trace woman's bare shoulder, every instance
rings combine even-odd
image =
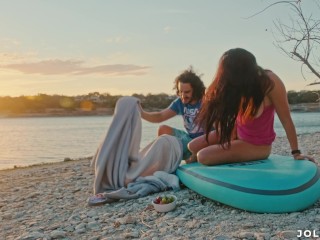
[[[276,78],[280,79],[279,78],[273,71],[269,70],[265,70],[265,72],[268,77],[272,79]]]
[[[279,76],[270,70],[266,70],[265,72],[268,77],[273,81],[276,86],[276,87],[280,85],[282,87],[283,87],[283,83]]]

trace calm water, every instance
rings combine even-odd
[[[92,116],[90,117],[57,117],[35,118],[0,118],[0,169],[12,168],[16,165],[21,166],[30,165],[39,163],[63,161],[65,157],[74,158],[88,157],[93,155],[97,147],[104,137],[112,119],[112,116]],[[303,134],[316,132],[320,132],[320,112],[314,113],[291,113],[297,129],[298,134]],[[143,121],[143,127],[141,147],[144,146],[156,137],[157,128],[160,124],[153,124]],[[182,117],[176,117],[161,124],[167,124],[175,127],[182,128]],[[284,136],[284,131],[277,118],[274,125],[278,136]]]

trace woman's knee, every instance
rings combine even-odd
[[[188,143],[188,148],[192,153],[196,153],[202,149],[208,146],[208,143],[206,142],[204,137],[203,136],[199,136],[201,137],[198,137],[194,139]]]
[[[197,153],[197,158],[198,162],[204,165],[214,165],[221,164],[221,161],[223,161],[223,159],[219,151],[216,147],[212,146],[210,146],[204,148]]]
[[[208,157],[205,151],[201,151],[201,149],[197,154],[197,161],[202,164],[206,165],[210,165],[207,163],[209,163],[208,161]]]
[[[187,145],[188,148],[191,153],[196,153],[194,144],[194,140],[190,141]]]

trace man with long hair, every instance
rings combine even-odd
[[[157,112],[148,112],[144,111],[141,106],[141,117],[145,120],[154,123],[159,123],[167,120],[177,115],[182,115],[184,122],[185,131],[171,127],[167,125],[161,125],[158,130],[158,136],[165,134],[171,135],[175,136],[181,140],[183,147],[183,159],[189,158],[190,154],[187,147],[188,143],[193,139],[203,134],[203,130],[197,127],[194,122],[195,118],[199,111],[201,105],[201,101],[203,96],[205,92],[205,87],[202,81],[199,76],[195,73],[191,67],[186,70],[176,77],[173,88],[176,92],[177,97],[167,108]]]

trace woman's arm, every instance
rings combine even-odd
[[[288,101],[287,97],[287,93],[284,85],[280,78],[271,71],[267,73],[269,77],[273,80],[274,84],[274,88],[269,92],[268,97],[271,102],[274,106],[281,123],[283,126],[292,151],[299,149],[296,131],[294,124],[292,120]],[[314,158],[307,156],[297,153],[293,155],[295,159],[304,159],[306,158],[314,162]]]

